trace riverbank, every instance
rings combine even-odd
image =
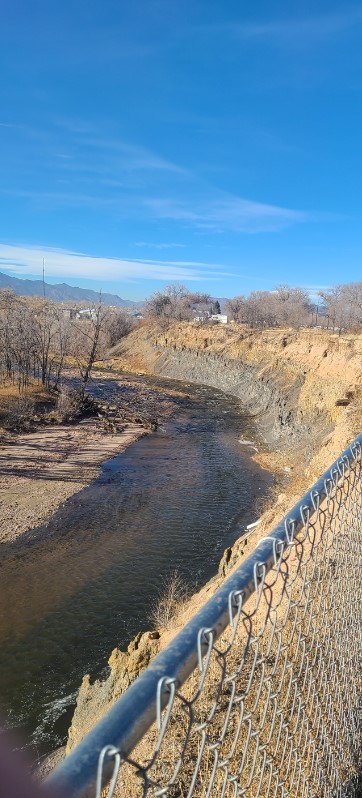
[[[116,455],[122,454],[127,448],[174,414],[176,399],[179,403],[187,395],[179,391],[164,389],[152,390],[143,380],[130,375],[122,374],[122,379],[105,369],[95,371],[89,387],[90,394],[94,401],[92,414],[71,423],[58,424],[50,423],[49,419],[34,431],[7,437],[0,446],[0,544],[26,544],[32,536],[31,529],[46,525],[63,503],[97,479],[102,464]],[[71,386],[75,383],[73,371],[69,368],[66,378]],[[53,406],[48,402],[51,416]]]
[[[46,523],[63,503],[98,477],[100,465],[106,460],[125,451],[127,447],[146,434],[146,430],[135,424],[127,424],[122,431],[112,434],[103,432],[96,418],[86,418],[74,424],[49,426],[32,433],[17,436],[13,443],[0,447],[0,499],[1,507],[0,530],[0,544],[10,543],[23,537],[33,528]]]

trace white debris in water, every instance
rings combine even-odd
[[[239,439],[238,441],[240,444],[249,446],[254,449],[255,453],[259,451],[257,447],[255,446],[254,442],[246,439]]]

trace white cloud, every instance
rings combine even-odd
[[[220,264],[209,264],[201,262],[175,261],[138,260],[100,257],[96,257],[82,253],[53,248],[10,245],[0,244],[0,271],[4,269],[23,276],[41,274],[43,258],[45,262],[45,271],[47,276],[62,279],[85,279],[102,281],[111,280],[127,280],[144,279],[192,281],[207,279],[211,279],[216,276],[229,276]]]
[[[280,230],[293,223],[306,221],[311,217],[304,212],[272,205],[265,204],[227,195],[215,200],[204,200],[189,202],[170,199],[151,199],[144,201],[154,215],[158,217],[187,222],[197,227],[219,231],[230,230],[237,232],[272,232]]]

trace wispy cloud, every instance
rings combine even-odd
[[[64,186],[65,200],[80,206],[86,204],[85,196],[90,196],[90,203],[94,203],[94,197],[106,196],[113,202],[114,197],[134,195],[138,191],[152,187],[156,189],[165,183],[177,185],[187,183],[191,178],[189,172],[181,165],[172,161],[161,153],[144,146],[137,141],[128,141],[120,136],[110,135],[95,126],[85,122],[59,119],[47,126],[40,128],[21,126],[16,130],[16,141],[10,140],[10,130],[5,123],[1,129],[8,138],[8,147],[21,155],[14,160],[8,180],[2,179],[2,190],[14,196],[26,196],[26,192],[34,192],[34,198],[47,194],[49,201],[62,202],[62,191],[58,191],[59,186]]]
[[[95,152],[103,159],[112,160],[117,157],[117,167],[129,170],[172,172],[181,175],[188,172],[181,166],[173,162],[154,151],[135,142],[130,142],[120,137],[101,136],[95,127],[79,120],[57,119],[56,126],[67,131],[71,136],[71,141],[85,154],[94,156]]]
[[[119,139],[108,139],[87,136],[80,140],[86,147],[111,154],[115,154],[122,159],[121,163],[123,168],[133,170],[151,170],[173,172],[182,175],[185,171],[182,167],[141,146],[129,143]]]
[[[110,280],[114,281],[142,279],[194,281],[209,280],[219,276],[229,276],[228,272],[219,264],[210,264],[202,262],[177,261],[138,260],[91,256],[87,254],[49,247],[33,247],[29,246],[0,244],[0,268],[22,276],[41,274],[42,262],[44,257],[47,276],[65,279],[80,279],[97,280],[101,286],[104,281]]]
[[[32,203],[45,204],[49,207],[49,204],[58,205],[65,205],[68,207],[84,207],[95,208],[111,206],[117,204],[117,200],[113,197],[98,196],[90,193],[82,193],[63,191],[51,191],[12,189],[4,189],[0,188],[0,193],[10,196],[31,200]]]
[[[357,9],[347,9],[344,13],[336,14],[316,15],[305,18],[296,16],[288,19],[272,20],[249,22],[235,22],[222,25],[218,27],[218,31],[226,33],[239,40],[252,41],[260,41],[274,45],[294,46],[320,44],[341,35],[354,26],[362,23],[362,8]],[[209,26],[204,29],[216,32],[216,28]]]
[[[317,214],[258,202],[221,193],[216,191],[214,199],[204,199],[202,195],[198,198],[196,189],[187,193],[179,199],[177,191],[174,197],[147,197],[135,193],[126,195],[118,194],[103,196],[99,194],[70,192],[65,190],[53,191],[11,190],[0,189],[0,193],[27,199],[42,205],[64,206],[77,208],[112,209],[113,214],[120,215],[124,218],[145,218],[170,220],[195,229],[202,229],[222,233],[228,231],[239,233],[255,233],[278,232],[292,225],[318,220],[330,221],[333,217],[327,214]],[[160,250],[170,249],[183,246],[182,244],[137,242],[136,247],[153,247]]]
[[[112,219],[125,218],[148,220],[168,220],[190,228],[219,232],[230,231],[242,233],[276,232],[288,226],[311,220],[312,215],[303,211],[229,194],[185,167],[136,143],[127,142],[120,138],[101,135],[91,126],[77,120],[73,121],[59,120],[59,128],[68,131],[61,148],[52,128],[47,150],[43,141],[36,141],[33,160],[34,180],[30,174],[24,179],[24,164],[19,165],[19,185],[0,188],[0,192],[34,202],[39,206],[53,207],[62,206],[78,208],[101,209],[112,214]],[[173,229],[169,234],[171,241],[153,245],[160,250],[180,246],[171,242],[178,230]],[[137,246],[148,246],[143,241]]]
[[[146,248],[162,250],[179,248],[183,248],[187,245],[180,243],[176,243],[172,242],[168,243],[164,243],[146,242],[142,241],[140,242],[136,242],[134,246]]]
[[[214,200],[205,200],[186,202],[170,199],[150,199],[144,201],[156,217],[185,222],[200,228],[219,231],[229,230],[249,233],[278,231],[294,223],[304,222],[311,218],[307,213],[300,211],[257,202],[250,200],[226,195]]]

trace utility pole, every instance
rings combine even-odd
[[[42,273],[43,291],[43,297],[45,303],[45,263],[44,258],[43,256],[42,267]]]

